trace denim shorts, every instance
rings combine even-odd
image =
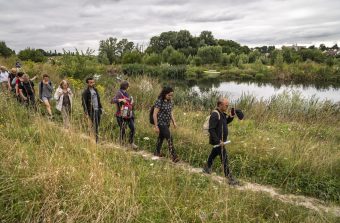
[[[42,101],[46,102],[44,101],[50,101],[51,99],[51,97],[42,97]]]

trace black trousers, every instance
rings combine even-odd
[[[220,156],[221,160],[221,163],[223,163],[223,167],[225,176],[230,176],[231,173],[230,172],[228,160],[228,154],[224,146],[222,150],[220,146],[219,147],[213,148],[208,158],[207,164],[210,169],[216,156]]]
[[[167,140],[170,154],[174,157],[176,154],[175,149],[173,143],[173,139],[170,132],[169,126],[160,125],[158,126],[160,131],[159,134],[157,141],[156,148],[156,153],[160,153],[161,148],[164,140],[165,139]]]
[[[125,126],[129,126],[130,131],[129,136],[129,142],[130,144],[134,142],[135,129],[134,120],[133,118],[129,119],[124,119],[121,117],[117,117],[117,121],[119,126],[120,126],[120,142],[122,142],[125,136],[126,132],[125,133],[126,128],[123,128],[123,124],[124,122]]]
[[[99,110],[95,110],[91,113],[90,117],[92,122],[93,129],[95,133],[96,138],[96,142],[98,142],[99,136],[99,127],[100,123],[101,111]]]

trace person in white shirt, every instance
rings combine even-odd
[[[65,80],[63,80],[55,92],[54,97],[57,102],[56,107],[56,109],[60,111],[62,115],[64,126],[65,129],[68,129],[70,126],[70,118],[72,106],[73,93],[72,92],[67,81]]]
[[[0,77],[1,89],[2,91],[7,93],[8,92],[12,89],[11,88],[9,77],[9,74],[7,70],[4,66],[1,66],[0,69]]]

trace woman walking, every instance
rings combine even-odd
[[[162,156],[160,151],[162,146],[163,140],[166,139],[168,143],[169,151],[172,157],[172,161],[176,163],[179,159],[175,151],[173,143],[173,138],[170,131],[170,122],[172,121],[174,128],[178,127],[174,118],[172,110],[173,110],[173,104],[172,100],[174,91],[171,87],[164,87],[161,92],[155,104],[153,116],[155,132],[159,134],[157,139],[156,150],[154,155],[158,156]]]
[[[66,80],[62,80],[54,95],[54,97],[57,103],[56,104],[56,109],[61,112],[63,120],[64,128],[67,129],[70,127],[70,118],[72,106],[73,93],[72,92],[67,81]]]

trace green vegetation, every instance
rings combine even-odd
[[[169,162],[157,161],[148,161],[124,151],[114,149],[114,145],[104,144],[96,146],[92,140],[80,137],[84,130],[81,117],[78,91],[76,89],[75,107],[73,114],[73,128],[71,132],[64,131],[54,123],[46,122],[46,118],[36,114],[31,114],[14,100],[8,100],[4,97],[0,97],[0,138],[1,142],[0,157],[0,220],[4,222],[161,222],[320,222],[338,222],[336,218],[325,214],[290,205],[274,200],[263,194],[236,190],[212,181],[203,175],[193,174],[183,171]],[[184,137],[180,137],[179,133],[187,136],[196,134],[191,130],[181,127],[176,134],[176,145],[183,143]],[[139,140],[146,133],[142,132],[142,125],[147,130],[149,129],[139,115],[138,122]],[[113,115],[104,115],[102,131],[113,126],[109,120]],[[197,129],[189,120],[185,121],[183,116],[179,116],[179,122],[184,127],[188,122],[192,128]],[[185,148],[192,153],[187,158],[193,160],[196,153],[191,141],[190,147]],[[138,98],[138,106],[143,107],[147,105],[142,103],[154,98]],[[146,78],[133,81],[133,94],[139,86],[136,81],[148,81]],[[153,91],[146,91],[145,96],[155,96]],[[147,148],[148,143],[138,142]],[[182,158],[185,151],[180,147]],[[175,110],[178,117],[181,110]],[[197,117],[191,113],[189,117]],[[107,103],[105,109],[109,109]]]

